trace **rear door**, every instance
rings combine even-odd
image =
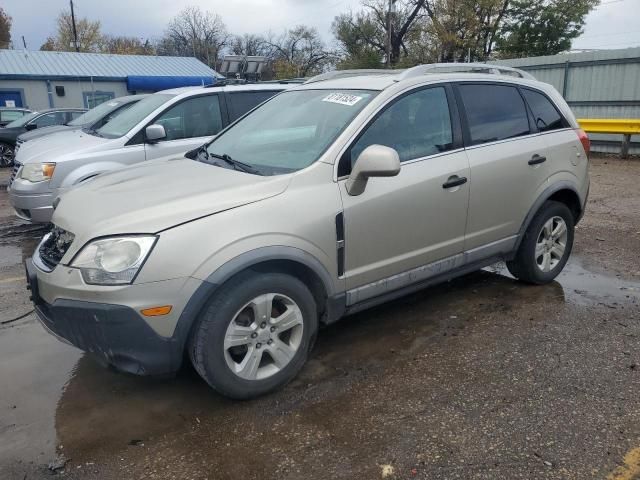
[[[258,105],[259,105],[281,91],[279,90],[268,91],[264,90],[259,90],[255,91],[226,91],[225,96],[229,117],[229,123],[233,122]]]
[[[537,197],[537,193],[548,177],[547,146],[538,133],[517,85],[504,83],[465,83],[457,84],[457,95],[459,106],[463,112],[463,119],[466,150],[470,166],[470,194],[468,220],[465,238],[465,251],[477,249],[481,258],[486,250],[488,255],[510,250],[514,239],[526,215]]]
[[[200,146],[207,142],[223,128],[223,118],[219,94],[210,94],[208,95],[200,95],[187,98],[171,106],[150,123],[162,125],[167,135],[165,139],[152,143],[145,143],[145,154],[147,160],[176,155],[182,155],[192,149]]]

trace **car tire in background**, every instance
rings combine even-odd
[[[0,167],[9,167],[13,166],[14,158],[15,154],[15,150],[13,146],[9,144],[0,142]]]
[[[235,399],[249,399],[272,391],[289,382],[301,369],[306,361],[317,332],[318,318],[316,303],[313,296],[304,283],[292,276],[281,273],[263,273],[247,271],[237,275],[221,286],[205,307],[193,327],[188,347],[191,360],[197,372],[219,393]]]
[[[544,284],[552,281],[563,269],[568,259],[572,249],[574,237],[574,217],[569,208],[563,203],[555,201],[548,201],[543,204],[530,223],[514,259],[507,262],[507,268],[512,275],[521,281],[534,284]]]

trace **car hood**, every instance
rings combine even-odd
[[[5,140],[11,142],[9,143],[14,143],[18,135],[26,131],[24,128],[20,127],[9,128],[3,127],[5,128],[0,128],[0,141]]]
[[[286,190],[290,180],[290,175],[264,177],[219,167],[183,158],[149,161],[96,177],[62,194],[52,220],[57,225],[73,233],[82,243],[99,236],[129,233],[155,233],[189,221],[275,196]]]
[[[76,158],[78,154],[89,153],[98,150],[104,149],[106,145],[115,140],[96,136],[86,133],[81,130],[76,130],[72,129],[58,132],[27,142],[19,148],[17,160],[21,163],[30,162],[60,162]]]
[[[63,131],[69,131],[75,129],[81,128],[80,126],[54,125],[26,132],[20,135],[18,139],[22,141],[30,141],[44,136]]]

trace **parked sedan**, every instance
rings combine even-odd
[[[71,121],[87,111],[86,109],[72,108],[53,108],[25,115],[20,118],[9,123],[4,128],[0,128],[0,167],[5,167],[12,166],[15,154],[15,149],[17,138],[20,134],[33,130],[54,125],[62,125]]]
[[[33,112],[32,111],[24,108],[4,107],[0,107],[0,127],[4,127],[9,123]]]
[[[85,129],[96,130],[103,126],[117,115],[123,112],[148,95],[138,95],[124,96],[105,102],[90,110],[71,121],[62,125],[54,125],[27,132],[19,135],[16,143],[15,150],[17,152],[21,145],[28,141],[34,140],[57,132],[78,129]]]

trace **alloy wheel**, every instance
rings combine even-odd
[[[537,238],[535,252],[535,259],[537,267],[543,272],[548,272],[552,270],[562,261],[566,248],[568,235],[567,226],[563,218],[559,216],[555,216],[546,221]]]

